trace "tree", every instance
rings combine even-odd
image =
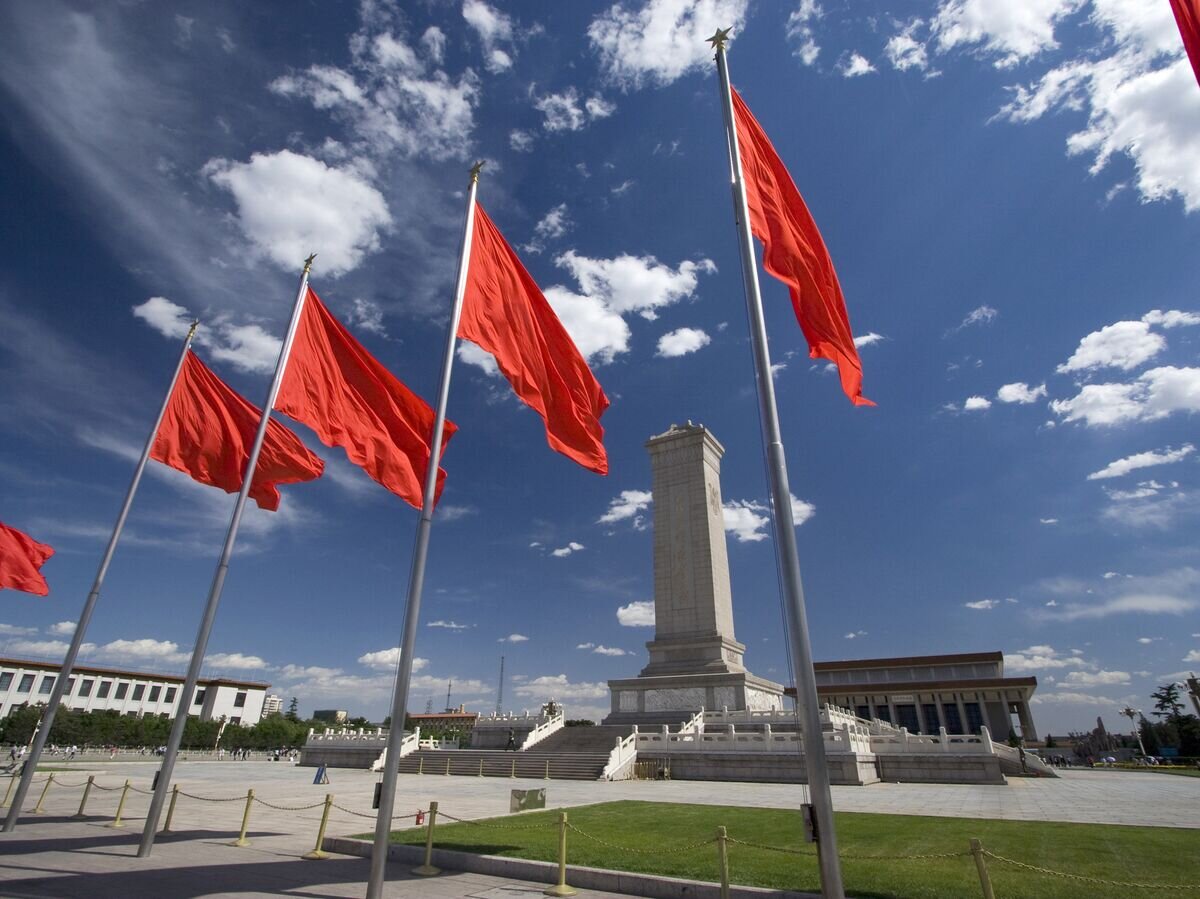
[[[297,697],[293,696],[289,703],[287,712],[285,716],[289,721],[295,722],[299,722],[298,706],[299,706]]]
[[[1057,744],[1052,735],[1047,735],[1045,743],[1045,748],[1049,749],[1053,748],[1057,748]]]
[[[1181,716],[1184,706],[1180,699],[1178,685],[1174,683],[1164,685],[1150,695],[1155,701],[1155,715],[1173,723]]]

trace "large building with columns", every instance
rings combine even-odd
[[[952,734],[978,734],[985,725],[996,740],[1004,740],[1011,730],[1028,742],[1038,741],[1029,703],[1038,683],[1035,677],[1005,677],[1001,651],[821,662],[814,663],[820,701],[844,708],[863,718],[877,718],[907,729],[911,733],[937,734],[941,726]]]

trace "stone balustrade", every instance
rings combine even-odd
[[[340,728],[320,732],[310,729],[306,741],[306,745],[319,745],[323,747],[331,747],[339,745],[358,746],[364,743],[375,743],[386,744],[388,735],[387,731],[382,728]]]

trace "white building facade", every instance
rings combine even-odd
[[[137,717],[148,715],[173,717],[177,714],[184,682],[184,677],[76,664],[63,697],[63,707],[79,711],[115,711],[122,715]],[[231,723],[252,726],[262,718],[265,694],[270,685],[266,683],[219,678],[199,679],[188,714],[206,721],[223,717]],[[0,657],[0,718],[6,717],[12,709],[24,705],[45,705],[48,701],[60,669],[58,664]]]

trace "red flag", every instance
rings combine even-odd
[[[543,416],[549,446],[589,469],[607,475],[608,464],[600,418],[610,403],[587,364],[539,288],[481,206],[477,204],[464,303],[458,334],[493,354],[500,369],[522,401]]]
[[[418,509],[422,506],[424,474],[428,466],[434,411],[385,368],[336,320],[310,287],[275,408],[312,428],[327,446],[343,446],[350,460],[364,469],[371,478]],[[447,419],[443,432],[440,456],[457,427]],[[439,498],[444,484],[445,472],[439,468],[435,501]]]
[[[1198,82],[1200,84],[1200,0],[1170,0],[1171,4],[1182,38],[1185,47]]]
[[[48,596],[49,588],[39,569],[56,552],[50,546],[37,542],[27,535],[0,522],[0,589],[14,589],[41,596]]]
[[[234,493],[241,489],[245,469],[262,415],[261,410],[238,394],[211,371],[194,353],[189,350],[151,451],[152,458],[189,475],[197,481]],[[270,420],[249,493],[260,508],[273,511],[279,508],[280,494],[275,485],[313,480],[321,476],[325,463],[305,447],[296,435],[280,422]]]
[[[831,259],[815,223],[784,164],[738,93],[732,90],[737,134],[752,232],[764,246],[764,269],[788,286],[796,316],[808,342],[811,358],[824,358],[837,365],[843,390],[855,405],[875,405],[861,394],[862,368],[847,316],[844,299]]]

